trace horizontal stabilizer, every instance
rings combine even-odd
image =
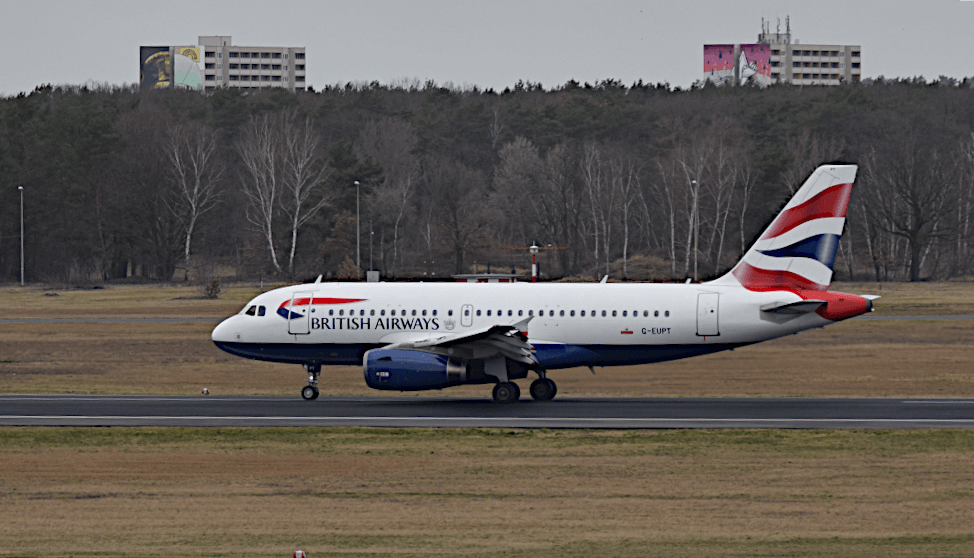
[[[826,303],[826,301],[820,300],[803,300],[789,303],[782,302],[778,302],[766,304],[761,306],[761,311],[778,314],[802,314],[816,311],[820,307]]]

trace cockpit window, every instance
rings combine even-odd
[[[246,310],[245,314],[250,316],[254,316],[256,313],[257,306],[253,305]]]
[[[265,316],[266,310],[265,306],[259,306],[258,308],[257,315],[260,316]]]

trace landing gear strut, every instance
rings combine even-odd
[[[533,399],[537,401],[549,401],[554,398],[557,392],[557,387],[554,381],[547,379],[544,370],[538,370],[539,378],[532,383],[530,387],[530,393]]]
[[[318,383],[318,378],[321,369],[319,364],[306,364],[305,367],[310,375],[308,379],[308,385],[304,387],[301,391],[302,398],[306,400],[312,400],[317,399],[319,395],[319,391],[317,387]]]

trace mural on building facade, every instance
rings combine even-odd
[[[735,73],[734,45],[704,45],[704,79],[719,85],[726,84],[733,84]]]

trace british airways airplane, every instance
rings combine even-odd
[[[537,401],[551,400],[558,390],[548,372],[565,368],[647,364],[728,350],[822,326],[872,311],[872,300],[878,297],[827,291],[857,169],[856,165],[824,165],[817,168],[745,255],[726,275],[710,282],[694,284],[625,284],[483,283],[320,283],[283,287],[259,295],[213,330],[212,341],[222,350],[245,358],[302,365],[310,375],[301,393],[305,400],[317,399],[319,375],[323,365],[362,365],[366,384],[374,389],[408,391],[438,389],[464,384],[493,384],[493,399],[504,404],[521,398],[517,380],[536,374],[529,393]]]

